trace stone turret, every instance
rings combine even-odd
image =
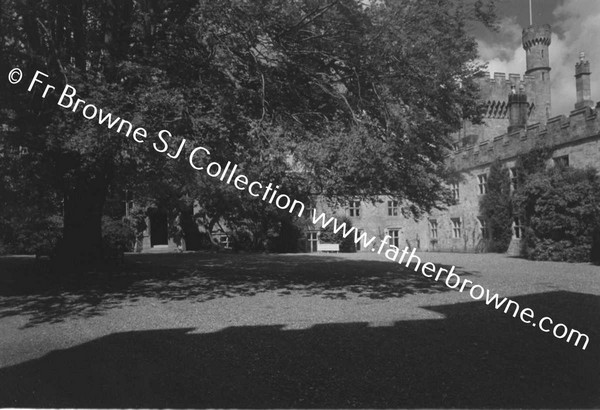
[[[535,77],[532,93],[533,98],[531,102],[533,106],[531,111],[530,122],[534,123],[538,122],[545,124],[551,113],[551,92],[549,54],[549,47],[551,43],[551,25],[541,25],[539,26],[531,26],[523,30],[522,37],[523,47],[526,52],[526,75]]]
[[[577,98],[575,106],[575,110],[586,107],[593,107],[593,102],[591,98],[591,85],[590,76],[591,74],[589,61],[585,59],[585,54],[581,51],[579,62],[576,63],[576,72],[575,76],[576,80],[576,92]]]

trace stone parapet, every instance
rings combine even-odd
[[[496,159],[507,160],[515,157],[519,154],[527,151],[538,145],[545,145],[555,148],[593,138],[600,138],[600,121],[597,108],[584,107],[580,109],[572,111],[568,117],[563,115],[550,118],[544,127],[538,123],[530,125],[523,129],[497,136],[493,139],[464,147],[451,154],[447,159],[448,163],[458,170],[463,170],[483,166],[492,162]]]

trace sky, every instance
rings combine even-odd
[[[563,114],[567,115],[574,107],[576,98],[575,89],[575,64],[579,59],[580,52],[584,52],[591,65],[592,101],[600,101],[600,48],[598,44],[600,37],[600,0],[532,0],[532,14],[533,24],[549,24],[553,27],[552,42],[549,49],[550,57],[552,88],[552,116]],[[497,9],[500,19],[500,31],[495,32],[482,28],[476,29],[474,34],[478,41],[481,59],[488,63],[489,72],[518,73],[522,75],[525,70],[525,52],[522,47],[521,37],[523,28],[529,26],[529,0],[498,0]]]

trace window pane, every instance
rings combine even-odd
[[[460,238],[461,236],[461,222],[459,218],[454,218],[450,221],[452,221],[452,230],[453,238]]]
[[[399,230],[397,229],[390,229],[388,230],[388,234],[390,237],[390,244],[395,246],[398,247],[399,247],[399,237],[400,239]]]
[[[397,216],[398,214],[398,201],[388,201],[388,216]]]
[[[433,239],[437,239],[438,237],[438,224],[436,220],[431,220],[429,221],[430,225],[430,238]]]

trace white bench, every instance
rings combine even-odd
[[[317,243],[317,251],[320,252],[339,252],[339,244],[325,243],[319,243],[321,242]]]

